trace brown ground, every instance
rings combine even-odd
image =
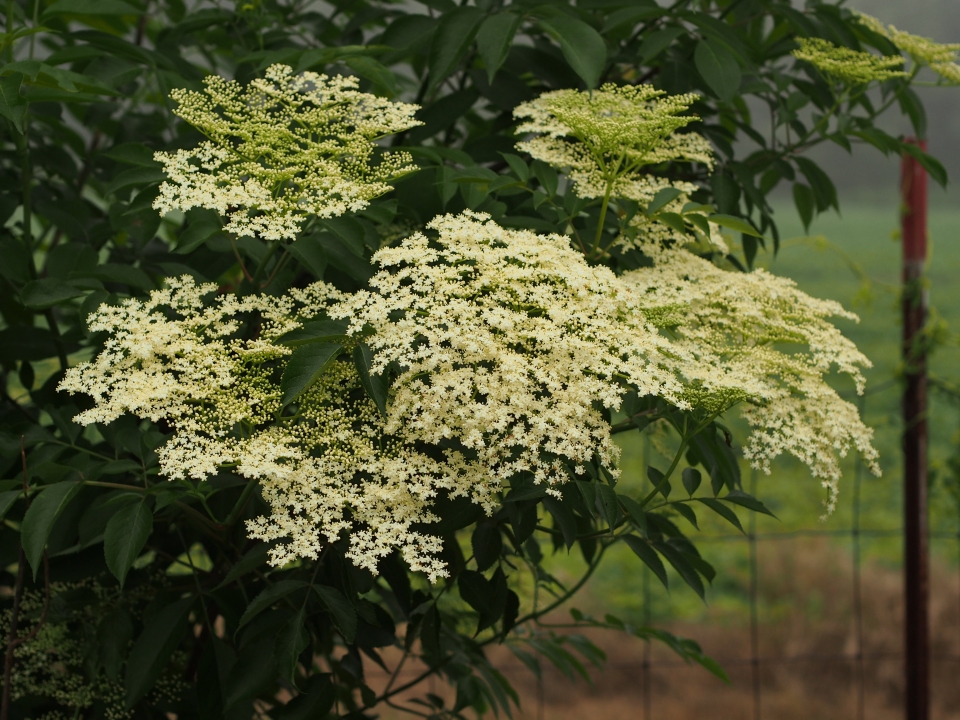
[[[759,551],[763,575],[760,587],[759,664],[756,677],[752,663],[748,612],[713,613],[706,623],[667,626],[672,632],[696,639],[708,654],[720,660],[733,682],[729,687],[698,666],[687,667],[668,650],[655,645],[649,650],[650,671],[644,669],[644,643],[609,631],[589,634],[609,655],[604,670],[593,670],[594,683],[572,682],[555,670],[545,672],[542,685],[504,648],[496,648],[490,655],[521,695],[522,710],[514,716],[526,720],[768,720],[898,720],[903,717],[902,580],[899,570],[867,564],[862,570],[863,684],[863,715],[858,715],[859,689],[850,563],[844,552],[818,539],[785,544],[769,543]],[[960,719],[960,596],[956,571],[934,561],[931,580],[932,720]],[[433,691],[450,699],[441,682],[425,684],[412,697]],[[385,707],[380,707],[383,718],[414,717]],[[369,684],[377,690],[386,680],[370,670]],[[759,716],[752,687],[757,678],[760,688]],[[415,667],[407,667],[398,680],[414,677]]]

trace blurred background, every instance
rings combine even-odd
[[[777,214],[783,240],[780,253],[765,253],[757,263],[796,280],[806,293],[839,301],[859,314],[861,323],[843,323],[843,329],[873,361],[866,397],[859,399],[868,424],[874,427],[884,475],[876,479],[848,458],[836,513],[821,522],[825,493],[800,463],[782,460],[769,476],[752,474],[744,464],[744,488],[760,497],[780,519],[741,517],[754,540],[703,517],[698,547],[719,572],[704,604],[674,576],[670,594],[621,545],[574,604],[585,612],[609,612],[636,626],[653,624],[699,641],[732,678],[728,686],[699,667],[687,667],[664,648],[624,636],[591,636],[608,653],[604,672],[592,667],[593,685],[549,671],[539,682],[515,660],[505,656],[503,667],[522,692],[524,717],[551,720],[574,718],[639,719],[882,719],[903,717],[901,420],[897,371],[900,360],[899,157],[886,157],[871,147],[858,147],[850,155],[836,145],[823,145],[813,157],[836,180],[842,211],[823,216],[805,233],[787,191],[778,199]],[[960,719],[960,494],[960,407],[947,393],[931,390],[930,428],[932,717]],[[960,88],[919,88],[927,109],[929,150],[944,163],[954,184],[946,191],[930,183],[930,300],[935,312],[957,333],[960,324]],[[960,42],[960,3],[956,0],[854,0],[846,4],[905,30],[943,42]],[[645,465],[665,466],[656,437],[624,437],[623,483],[640,491]],[[931,376],[960,386],[960,349],[948,343],[933,353]],[[558,576],[574,577],[580,567],[577,555],[556,557]],[[909,125],[891,116],[885,130],[909,134]]]

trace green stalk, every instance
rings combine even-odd
[[[602,202],[598,224],[591,252],[591,257],[597,256],[605,222],[606,214],[611,196],[613,187],[613,183],[609,182]]]
[[[248,482],[233,508],[223,524],[228,528],[235,524],[246,506],[249,499],[257,485],[256,479],[251,479]]]

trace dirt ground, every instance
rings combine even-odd
[[[856,662],[856,616],[853,610],[850,567],[845,554],[825,541],[811,540],[802,544],[763,549],[764,580],[760,592],[761,613],[757,631],[759,664],[751,662],[751,637],[747,605],[739,612],[718,613],[701,623],[665,625],[674,633],[696,639],[708,654],[720,661],[732,681],[728,686],[697,666],[687,666],[667,649],[653,644],[648,651],[640,640],[608,632],[586,633],[608,653],[604,669],[592,671],[593,684],[570,680],[555,670],[546,670],[541,683],[504,648],[495,648],[489,656],[520,693],[521,705],[517,720],[759,720],[858,720],[899,720],[903,715],[902,575],[898,569],[867,564],[862,571],[863,663]],[[960,719],[960,601],[957,572],[935,562],[931,574],[932,719],[937,720]],[[432,681],[404,700],[430,692],[452,699],[442,681]],[[413,717],[388,707],[379,707],[382,718]],[[386,679],[370,668],[370,686],[381,688]],[[414,678],[417,666],[408,664],[397,680]],[[759,706],[754,690],[759,685]]]

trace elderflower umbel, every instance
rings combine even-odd
[[[639,191],[634,187],[645,179],[638,172],[643,166],[671,161],[700,162],[712,168],[713,158],[709,143],[697,133],[676,134],[676,130],[696,120],[695,116],[681,115],[696,98],[692,95],[669,96],[649,86],[619,86],[607,84],[589,93],[572,90],[551,91],[520,105],[514,111],[515,117],[525,120],[517,128],[517,133],[533,133],[535,137],[516,144],[519,149],[554,167],[566,170],[578,195],[585,198],[615,196],[632,198]]]
[[[800,47],[792,52],[793,56],[814,66],[825,75],[840,82],[852,84],[866,84],[876,81],[884,81],[892,78],[907,76],[902,70],[903,60],[902,56],[879,56],[871,53],[838,46],[824,39],[818,38],[798,38]]]
[[[960,57],[960,44],[944,44],[900,30],[892,25],[886,26],[877,18],[858,12],[854,13],[859,22],[870,30],[888,39],[902,51],[906,53],[919,65],[929,67],[950,84],[960,84],[960,66],[957,62]]]
[[[357,78],[306,73],[295,75],[289,66],[275,65],[267,69],[265,78],[253,80],[247,87],[214,75],[206,78],[204,92],[174,89],[170,96],[180,104],[174,112],[209,138],[194,149],[155,153],[169,179],[161,185],[154,207],[164,214],[174,209],[211,208],[229,219],[226,230],[239,236],[250,235],[270,240],[293,239],[307,218],[337,216],[364,208],[370,200],[392,189],[388,182],[415,169],[407,152],[376,151],[376,140],[419,124],[412,116],[419,106],[392,102],[357,90]]]
[[[296,414],[284,414],[280,381],[283,363],[292,350],[281,342],[282,336],[321,314],[342,295],[322,282],[281,297],[223,295],[210,300],[217,287],[184,278],[167,280],[169,288],[152,292],[148,301],[128,300],[118,307],[103,305],[89,317],[90,330],[108,333],[102,352],[92,361],[69,369],[59,389],[91,395],[95,405],[75,418],[80,423],[110,422],[126,411],[154,420],[166,419],[175,433],[158,451],[161,471],[169,480],[202,480],[229,466],[239,475],[259,483],[272,514],[248,522],[249,536],[277,542],[271,550],[274,565],[300,557],[317,558],[324,547],[343,536],[349,537],[348,559],[375,572],[379,559],[398,549],[412,569],[423,571],[433,580],[447,574],[437,557],[442,541],[423,529],[439,519],[429,509],[439,490],[465,492],[457,461],[441,462],[383,435],[383,418],[365,394],[352,362],[334,362],[331,368],[296,400]],[[256,312],[259,318],[257,338],[244,339],[242,317]]]

